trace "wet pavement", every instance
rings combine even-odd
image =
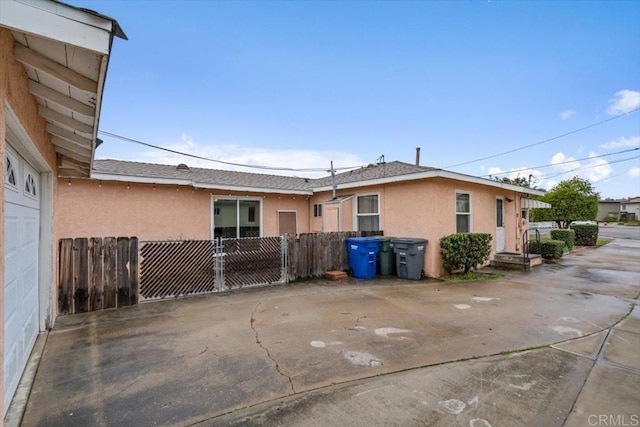
[[[448,425],[485,426],[510,425],[587,425],[598,416],[619,416],[629,421],[640,413],[640,322],[637,305],[640,283],[640,240],[618,239],[603,248],[579,249],[555,264],[546,264],[528,273],[507,271],[501,280],[455,284],[436,281],[411,282],[392,279],[339,282],[318,281],[210,296],[146,304],[120,310],[59,318],[46,341],[22,425],[302,425]]]

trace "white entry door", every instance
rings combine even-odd
[[[505,248],[505,239],[504,216],[504,200],[500,198],[496,200],[496,253],[504,252]]]
[[[38,264],[40,213],[39,199],[40,195],[40,175],[12,150],[8,149],[5,161],[5,199],[4,203],[5,213],[5,256],[4,309],[4,355],[3,359],[4,377],[3,392],[4,398],[3,417],[6,412],[14,394],[36,339],[39,330],[38,319]]]

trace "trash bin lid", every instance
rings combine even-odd
[[[428,240],[423,238],[395,238],[391,240],[393,244],[399,243],[402,244],[424,244],[428,242]]]
[[[384,241],[390,241],[394,239],[394,237],[384,236],[374,236],[377,240]]]
[[[354,237],[346,238],[346,242],[351,243],[362,243],[360,244],[367,243],[379,243],[379,239],[375,236],[373,237]]]

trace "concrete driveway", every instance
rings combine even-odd
[[[617,416],[640,420],[640,314],[636,308],[640,286],[640,240],[619,239],[604,247],[578,250],[556,264],[546,264],[529,273],[509,272],[500,280],[459,284],[430,281],[414,282],[391,279],[334,283],[323,281],[243,291],[236,293],[145,304],[121,310],[59,318],[46,341],[22,425],[246,425],[461,425],[474,426],[519,425],[592,425],[593,416]]]

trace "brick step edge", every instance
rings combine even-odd
[[[326,278],[330,280],[334,280],[334,281],[347,279],[348,277],[347,273],[343,271],[328,271],[325,275]]]

